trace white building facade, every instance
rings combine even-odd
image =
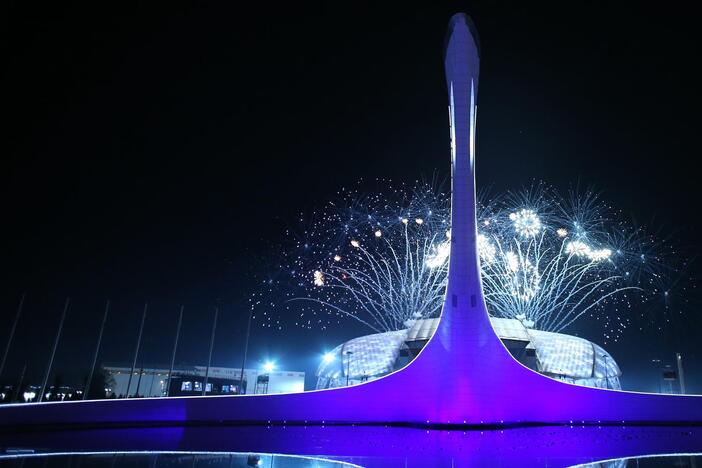
[[[505,346],[518,361],[537,372],[559,380],[584,386],[617,389],[621,389],[620,381],[621,371],[615,360],[603,348],[585,339],[565,334],[548,332],[527,328],[519,320],[491,317],[491,322],[496,333]],[[405,366],[417,355],[435,332],[440,318],[417,320],[409,329],[374,334],[352,339],[336,347],[321,364],[317,371],[317,389],[340,387],[376,379]]]
[[[206,394],[216,394],[220,395],[245,393],[249,394],[260,393],[290,393],[304,391],[305,373],[296,371],[276,370],[268,372],[261,369],[244,369],[244,388],[240,390],[241,368],[210,367],[207,380]],[[108,396],[113,393],[118,397],[165,397],[169,386],[168,368],[159,367],[139,368],[135,369],[130,382],[131,367],[117,366],[103,366],[104,372],[112,379],[111,388],[105,390]],[[171,385],[170,396],[202,395],[207,368],[203,366],[184,367],[180,366],[173,370],[173,383],[178,384],[175,388]]]

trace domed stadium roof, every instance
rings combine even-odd
[[[620,388],[619,378],[621,372],[615,360],[601,347],[585,339],[565,334],[541,331],[527,328],[519,320],[492,317],[491,322],[497,335],[506,343],[520,343],[521,349],[532,350],[535,361],[534,370],[561,380],[588,386]],[[430,339],[437,327],[440,318],[417,320],[409,329],[374,334],[355,338],[336,347],[329,354],[334,359],[325,359],[317,370],[318,383],[316,388],[328,388],[346,385],[346,379],[355,383],[378,378],[404,366],[407,363],[399,359],[403,350],[413,343],[424,343]],[[522,361],[518,355],[514,357]]]
[[[331,379],[346,378],[347,372],[352,380],[359,380],[376,378],[393,371],[408,331],[407,329],[396,331],[373,334],[352,339],[334,348],[328,355],[336,357],[333,361],[324,360],[317,370],[317,377],[323,376]]]

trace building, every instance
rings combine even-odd
[[[113,393],[118,397],[133,396],[149,397],[202,395],[203,387],[207,368],[203,366],[184,367],[180,366],[174,369],[173,376],[169,384],[168,367],[147,367],[135,369],[130,382],[131,367],[121,366],[102,366],[111,381],[111,387],[106,389],[107,396]],[[207,382],[206,394],[216,395],[289,393],[304,391],[305,373],[282,370],[267,371],[260,369],[244,369],[243,385],[241,385],[241,368],[210,367]]]
[[[490,317],[490,321],[497,335],[505,346],[516,359],[527,367],[544,375],[567,382],[592,387],[619,389],[621,372],[615,360],[601,347],[587,340],[574,336],[531,329],[524,326],[520,320]],[[317,371],[317,389],[334,388],[376,379],[403,367],[416,357],[437,329],[440,318],[417,320],[413,326],[407,329],[369,335],[350,340],[336,347],[321,364]]]

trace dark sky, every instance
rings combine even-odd
[[[218,303],[222,311],[213,364],[236,367],[240,362],[248,298],[271,243],[279,242],[299,211],[321,205],[339,189],[363,178],[371,189],[376,177],[410,182],[423,176],[448,176],[449,166],[446,93],[442,57],[445,28],[451,13],[464,10],[474,17],[482,47],[477,146],[479,186],[498,192],[541,179],[564,191],[576,183],[601,189],[606,199],[642,224],[652,223],[673,234],[673,239],[696,255],[700,231],[698,149],[699,109],[695,15],[671,5],[652,7],[566,2],[556,7],[492,1],[439,4],[422,8],[379,6],[357,2],[301,5],[297,2],[243,9],[236,1],[186,6],[145,2],[13,2],[1,14],[3,71],[0,78],[3,118],[1,203],[4,239],[0,248],[0,343],[4,345],[20,293],[27,291],[27,304],[5,375],[15,377],[26,360],[31,381],[40,380],[65,296],[73,301],[55,366],[71,378],[86,373],[105,298],[114,302],[101,360],[129,363],[144,300],[150,302],[143,356],[145,363],[167,363],[179,304],[187,308],[179,363],[200,364],[206,360],[211,313]],[[689,363],[692,389],[702,393],[699,300],[694,300],[662,330],[631,331],[610,351],[630,375],[646,375],[633,386],[653,385],[650,358],[671,359],[673,351],[683,350]],[[255,325],[250,365],[269,356],[288,368],[313,372],[321,351],[365,330],[352,326],[326,332],[266,331]]]

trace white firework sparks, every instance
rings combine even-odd
[[[477,245],[478,251],[481,261],[487,264],[492,264],[496,259],[496,255],[497,251],[495,246],[486,236],[482,234],[478,234],[477,239]]]
[[[314,285],[319,287],[324,285],[325,283],[324,278],[324,274],[320,271],[318,270],[314,272],[313,277],[314,275],[314,279],[313,281]]]
[[[537,295],[540,285],[540,275],[537,269],[531,263],[528,259],[519,259],[516,266],[516,269],[512,270],[508,276],[508,290],[511,295],[523,301],[530,301]]]
[[[313,225],[304,229],[296,242],[297,253],[291,252],[285,256],[291,263],[286,267],[296,288],[286,292],[286,310],[299,310],[296,324],[308,328],[315,326],[327,327],[346,315],[378,331],[398,330],[418,319],[437,316],[443,304],[451,245],[449,195],[420,184],[410,191],[402,188],[364,198],[348,192],[346,200],[333,202]],[[643,300],[654,282],[647,273],[658,259],[652,251],[637,252],[631,248],[641,236],[624,236],[623,223],[613,223],[611,232],[599,206],[590,195],[571,204],[544,190],[526,190],[478,207],[479,230],[477,244],[482,274],[482,283],[488,311],[493,316],[518,319],[532,327],[549,331],[561,331],[582,318],[601,320],[607,329],[606,337],[617,337],[628,324],[628,317],[618,311],[631,309],[633,301]]]
[[[424,263],[426,267],[433,269],[438,268],[445,266],[449,256],[450,252],[450,242],[446,241],[439,244],[439,245],[432,247],[432,251],[426,258]]]
[[[612,254],[612,250],[607,248],[599,249],[594,249],[582,241],[567,242],[565,251],[567,254],[574,255],[582,258],[586,258],[594,262],[605,260],[610,258]]]
[[[515,231],[522,237],[533,237],[537,235],[541,229],[541,221],[538,215],[532,209],[522,209],[517,212],[510,213],[509,218],[513,223]]]

